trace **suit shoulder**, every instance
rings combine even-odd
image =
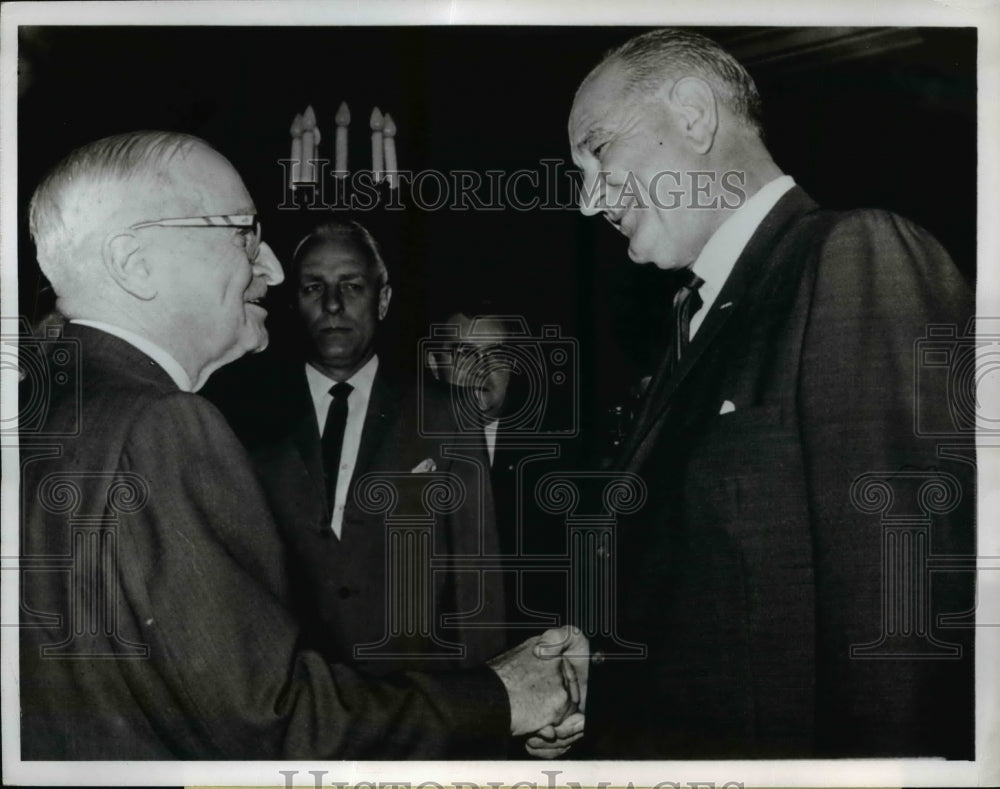
[[[911,221],[889,211],[863,209],[835,213],[809,253],[813,274],[805,280],[810,323],[816,336],[840,337],[846,348],[846,333],[854,331],[887,341],[893,336],[901,343],[912,343],[930,323],[964,325],[975,309],[971,288],[947,253],[931,234]]]
[[[133,423],[131,434],[151,434],[169,442],[178,440],[185,436],[195,438],[201,442],[224,440],[235,436],[225,418],[216,406],[200,395],[181,391],[176,391],[146,398]]]
[[[937,240],[925,229],[908,218],[884,209],[870,208],[861,208],[830,213],[833,217],[827,236],[828,240],[859,243],[876,241],[883,246],[895,243],[917,245],[947,257],[947,254]]]
[[[892,212],[878,209],[859,209],[835,213],[819,247],[819,275],[822,281],[833,283],[841,290],[863,294],[870,300],[904,301],[933,296],[938,302],[960,304],[971,301],[971,289],[945,249],[928,231],[910,220]]]

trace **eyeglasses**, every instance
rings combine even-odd
[[[499,358],[503,353],[503,344],[497,343],[486,345],[478,345],[467,343],[461,343],[452,347],[450,351],[455,361],[465,363],[477,363],[483,361],[491,361]]]
[[[244,249],[251,264],[255,262],[259,253],[261,240],[261,224],[256,214],[241,214],[239,215],[217,215],[190,217],[168,218],[141,222],[131,225],[129,229],[139,229],[156,226],[167,227],[234,227],[246,229],[250,232],[240,234],[244,245]]]

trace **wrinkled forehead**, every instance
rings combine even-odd
[[[122,224],[170,218],[256,213],[256,208],[238,173],[222,155],[200,144],[178,151],[135,172],[130,178],[107,185],[95,184],[90,204],[95,215],[103,213]]]
[[[336,278],[362,276],[373,279],[378,276],[377,265],[373,256],[366,246],[348,237],[343,238],[315,238],[300,252],[298,268],[299,278],[312,277]]]
[[[618,61],[611,61],[598,67],[587,76],[578,89],[570,113],[568,127],[570,145],[575,149],[583,149],[588,135],[605,124],[610,116],[620,109],[627,96],[626,87],[626,72]]]
[[[180,151],[158,167],[153,176],[153,186],[158,188],[155,197],[164,211],[180,211],[179,216],[224,215],[256,212],[252,199],[235,168],[219,153],[205,146],[197,145],[184,151]]]

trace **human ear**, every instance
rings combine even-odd
[[[702,154],[706,153],[711,149],[718,126],[718,111],[716,98],[713,89],[706,81],[696,77],[684,77],[673,84],[670,93],[671,104],[680,117],[682,132],[697,153]]]
[[[390,301],[391,301],[392,289],[389,284],[384,284],[379,291],[378,304],[378,318],[380,321],[384,319],[387,313]]]
[[[113,281],[125,291],[142,300],[150,300],[156,296],[157,291],[149,264],[141,253],[141,245],[134,234],[126,232],[109,235],[105,240],[102,248],[104,265]]]

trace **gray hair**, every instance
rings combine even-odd
[[[293,253],[291,271],[291,278],[297,278],[301,259],[309,248],[324,242],[354,242],[368,253],[369,262],[377,268],[380,287],[388,284],[389,280],[388,270],[381,255],[378,243],[366,228],[356,221],[352,220],[343,221],[335,220],[321,224],[315,228],[298,243]]]
[[[29,227],[31,236],[36,246],[38,261],[43,271],[58,290],[60,279],[64,286],[73,286],[67,279],[71,274],[70,267],[73,263],[75,235],[68,216],[76,202],[86,195],[87,190],[111,184],[125,184],[138,178],[151,176],[180,152],[184,152],[197,145],[210,146],[199,138],[184,133],[161,131],[138,131],[111,136],[87,144],[75,150],[58,163],[44,178],[33,194],[29,208]]]
[[[761,99],[754,81],[743,65],[718,44],[705,36],[690,31],[666,28],[648,32],[633,38],[607,53],[598,68],[613,60],[619,61],[627,70],[626,87],[630,94],[655,92],[669,76],[690,74],[702,78],[711,85],[721,102],[739,119],[757,134],[763,136],[763,116]]]

